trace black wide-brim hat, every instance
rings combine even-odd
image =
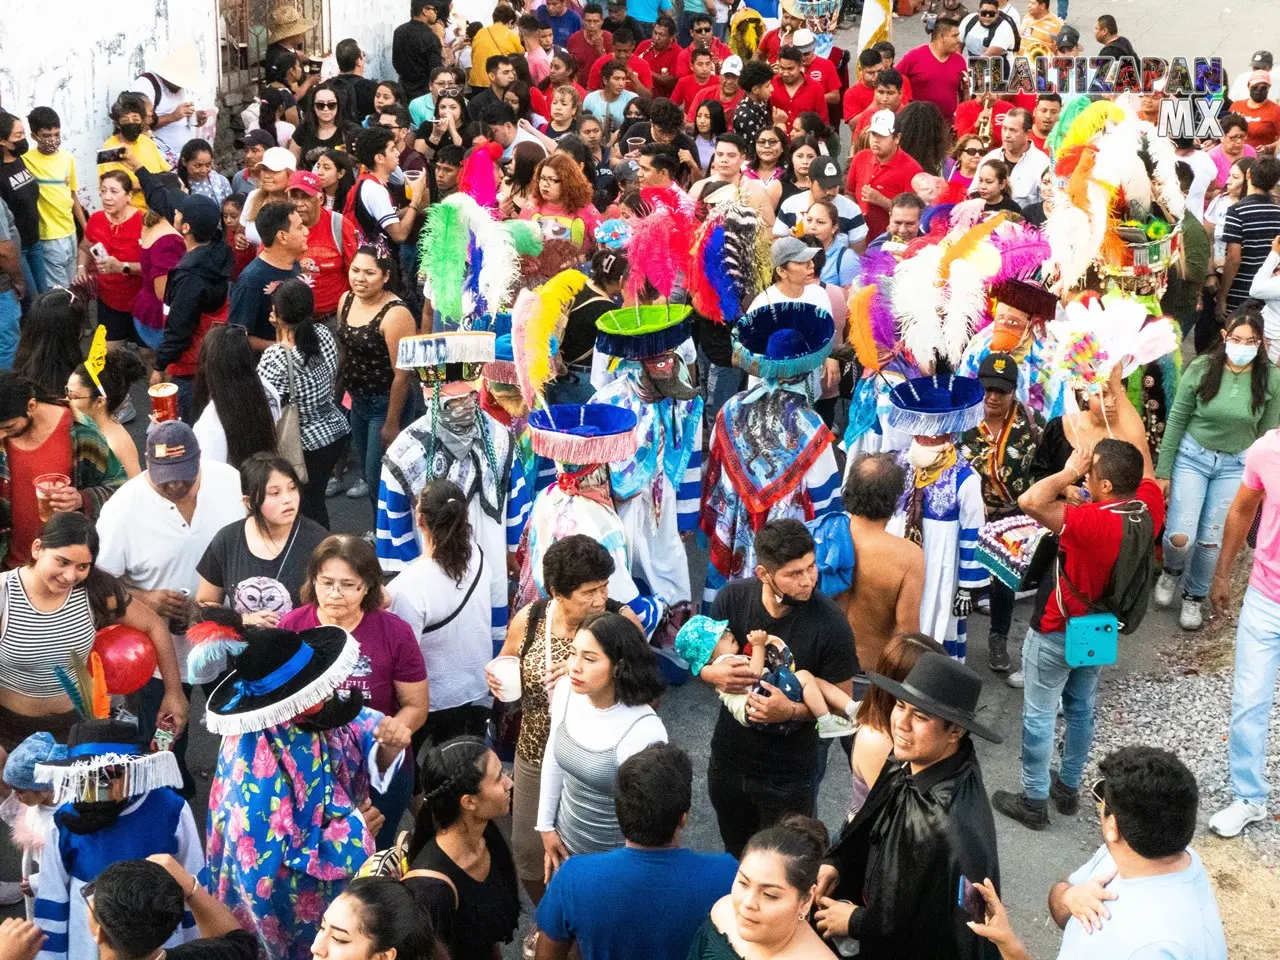
[[[105,800],[109,789],[100,776],[105,771],[111,771],[124,779],[123,796],[131,799],[161,787],[181,788],[182,779],[176,758],[170,751],[146,752],[136,724],[115,720],[95,718],[79,721],[70,729],[65,756],[36,764],[34,775],[37,781],[51,784],[56,805],[68,802]]]
[[[1003,743],[1003,738],[976,720],[976,710],[982,687],[982,679],[967,666],[945,655],[927,651],[913,667],[904,681],[899,682],[874,672],[867,673],[870,682],[897,699],[910,704],[929,714],[957,724],[974,734],[994,743]]]
[[[210,732],[226,736],[255,732],[284,723],[330,698],[354,670],[360,654],[358,641],[344,629],[334,626],[323,626],[297,633],[279,629],[252,631],[244,650],[230,660],[232,668],[208,698],[205,723]]]

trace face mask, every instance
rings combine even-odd
[[[14,156],[22,156],[28,151],[29,145],[28,140],[24,138],[14,143],[10,144],[9,148]]]
[[[944,444],[937,446],[929,446],[922,444],[914,438],[907,452],[907,460],[914,469],[926,470],[932,467],[945,456],[950,444]]]
[[[60,149],[61,143],[61,137],[50,140],[37,140],[37,147],[39,152],[46,155],[53,155]]]
[[[138,123],[120,124],[119,131],[120,135],[124,140],[132,142],[138,139],[142,132],[142,124]]]
[[[1249,345],[1226,343],[1226,358],[1232,365],[1240,367],[1247,365],[1255,359],[1259,350],[1258,345],[1254,344]]]
[[[776,583],[771,577],[768,585],[773,593],[775,602],[793,609],[797,609],[803,607],[811,602],[813,594],[811,593],[809,599],[801,599],[795,596],[780,590]]]
[[[341,689],[335,692],[333,696],[324,702],[318,711],[295,719],[295,723],[300,729],[310,732],[319,733],[345,726],[354,721],[363,706],[363,695],[361,691]]]

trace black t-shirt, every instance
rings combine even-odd
[[[331,136],[324,138],[319,137],[316,132],[307,127],[301,126],[294,133],[293,140],[302,152],[304,162],[308,152],[314,149],[346,149],[349,134],[355,129],[344,124],[339,124]]]
[[[246,327],[250,335],[269,341],[275,341],[275,331],[269,320],[271,309],[270,295],[267,290],[284,281],[301,275],[301,267],[296,264],[289,270],[282,270],[269,264],[260,256],[254,258],[243,270],[231,289],[229,307],[229,322]]]
[[[616,304],[588,286],[575,297],[568,314],[560,354],[566,364],[590,363],[597,335],[596,321],[608,311],[615,309]]]
[[[244,930],[235,930],[220,936],[205,938],[187,942],[165,951],[165,956],[171,960],[257,960],[259,953],[257,938]]]
[[[730,582],[720,589],[714,600],[711,617],[728,621],[731,632],[741,645],[751,630],[762,629],[780,638],[792,651],[796,670],[806,669],[816,677],[838,684],[851,680],[859,670],[852,631],[842,611],[827,597],[815,591],[811,600],[780,619],[773,618],[764,607],[760,580],[753,579]],[[774,781],[800,782],[810,778],[817,735],[814,724],[803,724],[786,733],[740,725],[722,703],[710,747],[714,759],[748,776]]]
[[[719,323],[711,320],[700,314],[694,313],[694,336],[698,347],[712,365],[724,367],[732,367],[732,346],[731,335],[733,327],[733,322]]]
[[[17,158],[7,163],[0,164],[0,196],[9,207],[19,234],[22,248],[30,248],[39,241],[39,215],[38,210],[39,184],[21,159]]]
[[[305,580],[308,562],[314,550],[329,534],[321,525],[305,517],[299,517],[280,556],[269,560],[258,557],[250,551],[245,535],[246,521],[236,521],[225,526],[214,536],[197,566],[197,572],[209,583],[224,590],[226,602],[241,615],[270,610],[282,617],[300,604],[300,589]]]
[[[1128,57],[1138,60],[1137,54],[1130,41],[1125,36],[1118,36],[1100,50],[1099,56],[1117,59],[1124,57]]]

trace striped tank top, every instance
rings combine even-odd
[[[0,686],[31,697],[49,697],[64,693],[53,670],[58,664],[70,669],[70,653],[75,650],[86,662],[92,648],[96,632],[87,591],[83,586],[74,587],[65,602],[56,611],[46,612],[38,610],[31,604],[18,573],[15,569],[3,574],[3,588],[0,593],[3,604],[3,634],[0,638]]]

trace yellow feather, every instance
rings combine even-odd
[[[1126,116],[1122,108],[1110,101],[1102,100],[1094,103],[1081,112],[1067,132],[1058,148],[1058,153],[1062,154],[1073,147],[1085,144],[1104,129],[1108,122],[1118,123]]]
[[[512,318],[520,328],[513,347],[518,347],[521,355],[516,357],[517,372],[521,375],[521,387],[527,405],[532,409],[545,390],[545,386],[554,376],[552,341],[561,339],[569,306],[585,284],[587,277],[577,270],[565,270],[553,277],[538,289],[533,297],[522,297],[517,306],[517,316]]]
[[[870,304],[877,291],[877,285],[872,284],[856,290],[848,306],[848,338],[860,363],[864,368],[875,371],[880,368],[878,351],[871,331]]]
[[[946,247],[939,264],[939,278],[945,282],[950,276],[951,264],[976,252],[979,246],[1005,219],[1005,212],[1001,211],[986,221],[973,226]]]

